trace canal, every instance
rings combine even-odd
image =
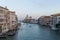
[[[19,25],[19,30],[17,31],[15,36],[11,36],[4,38],[0,38],[0,40],[60,40],[60,32],[58,31],[54,31],[52,30],[48,27],[44,27],[37,25],[39,24],[34,24],[22,23],[20,27]]]

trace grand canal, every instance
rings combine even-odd
[[[17,31],[15,36],[11,36],[4,38],[0,38],[0,40],[60,40],[60,32],[58,31],[54,31],[52,30],[48,27],[44,27],[37,25],[39,24],[34,24],[22,23],[20,27],[19,25],[19,30]]]

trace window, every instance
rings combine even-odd
[[[3,17],[1,14],[0,17]]]
[[[0,22],[3,22],[3,19],[0,19]]]
[[[0,14],[4,13],[2,12],[4,11],[0,10]]]

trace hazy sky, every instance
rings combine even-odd
[[[18,15],[19,18],[23,17],[22,18],[26,16],[27,13],[29,16],[32,16],[36,18],[43,15],[51,15],[51,14],[60,12],[60,0],[0,0],[0,6],[6,7],[4,6],[6,6],[11,10],[15,10],[17,15]]]

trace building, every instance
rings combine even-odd
[[[18,27],[18,23],[17,14],[16,16],[15,11],[10,11],[10,25],[9,29],[12,30],[17,28]]]
[[[8,10],[6,6],[5,8],[0,6],[0,35],[3,31],[4,34],[7,30],[8,32],[7,25],[7,16]]]
[[[42,16],[38,18],[38,23],[39,25],[43,25],[44,23],[44,21],[43,16]]]
[[[44,21],[45,25],[49,25],[50,23],[50,16],[44,16]]]
[[[39,22],[35,19],[30,19],[30,23],[34,23],[35,24]]]
[[[29,16],[27,15],[24,20],[25,23],[37,23],[37,20],[33,18],[31,17],[33,16]]]
[[[50,24],[50,25],[53,30],[57,30],[60,29],[56,26],[60,21],[60,13],[55,14],[51,15]]]
[[[49,25],[50,21],[50,16],[42,16],[38,19],[38,23],[42,25],[46,25],[44,26]]]
[[[0,5],[0,34],[5,33],[11,29],[13,29],[17,27],[18,25],[18,21],[17,16],[14,11],[8,11],[10,10],[6,7],[1,7]]]

